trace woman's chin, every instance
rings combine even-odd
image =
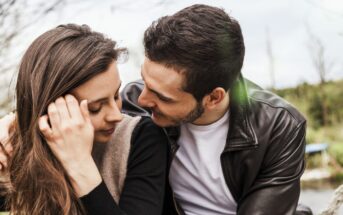
[[[99,136],[95,136],[94,138],[94,142],[101,143],[106,143],[110,141],[111,140],[111,136],[97,135]]]

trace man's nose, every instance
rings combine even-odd
[[[153,100],[152,101],[152,96],[150,94],[147,90],[148,89],[144,88],[140,95],[138,99],[138,103],[140,106],[145,107],[151,108],[155,106],[155,104]]]

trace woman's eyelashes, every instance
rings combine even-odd
[[[91,114],[96,114],[100,112],[102,106],[96,107],[90,107],[89,105],[88,109]]]
[[[88,108],[89,112],[94,115],[95,114],[99,113],[101,110],[103,105],[103,101],[102,103],[96,106],[97,105],[91,106],[93,105],[89,105]],[[120,98],[119,94],[118,93],[115,97],[114,95],[114,99],[116,102],[121,99]]]

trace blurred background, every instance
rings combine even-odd
[[[90,0],[0,0],[0,116],[14,109],[14,102],[13,90],[15,86],[17,71],[20,60],[25,50],[35,38],[44,32],[60,24],[70,23],[87,24],[94,30],[99,31],[116,40],[121,45],[129,48],[129,58],[126,62],[119,65],[123,86],[130,81],[140,78],[140,66],[144,58],[142,40],[144,31],[153,21],[162,16],[171,14],[187,6],[198,3],[221,7],[240,22],[245,40],[246,48],[246,56],[243,68],[243,75],[260,85],[273,91],[297,107],[306,117],[308,121],[306,157],[307,161],[307,167],[302,179],[302,189],[300,201],[312,208],[313,212],[317,214],[325,209],[334,195],[334,191],[343,181],[343,54],[343,0],[284,0],[280,1],[266,0],[123,0],[104,0],[100,1]],[[339,214],[343,214],[342,207]]]

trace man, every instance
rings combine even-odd
[[[241,72],[245,50],[243,38],[238,22],[226,14],[222,9],[204,5],[192,5],[172,15],[160,18],[147,29],[144,36],[145,58],[141,73],[144,81],[134,82],[126,86],[122,92],[124,112],[133,115],[150,115],[156,124],[165,128],[171,143],[169,180],[171,189],[170,201],[176,214],[250,214],[295,214],[300,191],[300,177],[304,170],[304,156],[306,121],[302,115],[288,103],[272,93],[262,89],[250,81],[243,78]],[[166,212],[170,213],[171,209],[167,207]]]

